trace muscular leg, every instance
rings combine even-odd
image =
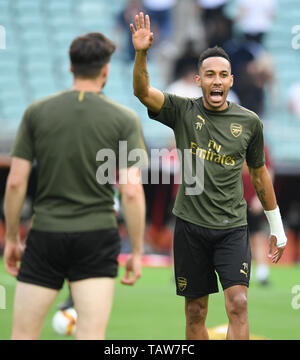
[[[103,340],[105,337],[105,332],[111,309],[113,300],[114,288],[114,278],[91,278],[83,280],[71,282],[70,285],[72,295],[74,303],[78,316],[76,335],[76,339],[80,340]]]
[[[51,305],[55,299],[59,291],[43,287],[21,282],[17,282],[15,294],[12,335],[12,339],[17,340],[34,340],[39,338],[46,315]]]
[[[192,298],[185,298],[185,304],[186,326],[186,340],[208,340],[208,334],[207,329],[205,323],[206,318],[208,309],[208,295],[203,297],[194,299]]]
[[[227,335],[227,340],[248,340],[249,338],[248,310],[247,293],[247,287],[242,285],[236,285],[228,288],[224,291],[226,311],[229,319],[229,323]]]

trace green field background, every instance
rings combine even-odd
[[[136,285],[131,288],[120,284],[120,278],[125,270],[120,266],[119,277],[116,282],[115,298],[106,336],[107,340],[183,340],[185,335],[184,298],[175,295],[175,287],[171,268],[143,268],[143,275]],[[271,266],[270,277],[271,285],[263,288],[253,280],[249,289],[249,311],[250,333],[259,336],[263,336],[271,340],[281,339],[300,340],[300,309],[292,309],[292,299],[296,294],[292,294],[292,288],[296,285],[300,285],[300,266]],[[0,340],[10,339],[14,290],[17,281],[5,272],[3,262],[0,257],[0,285],[4,287],[6,292],[6,309],[0,309]],[[219,294],[210,295],[207,327],[213,327],[227,322],[224,306],[224,297],[221,289]],[[41,339],[73,339],[73,337],[63,337],[55,334],[51,326],[51,319],[57,309],[57,305],[66,299],[68,294],[68,289],[65,285],[47,317],[42,332]],[[297,302],[300,307],[300,298]]]

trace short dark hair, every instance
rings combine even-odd
[[[204,60],[211,57],[222,57],[229,61],[230,64],[230,60],[229,56],[223,48],[218,46],[214,46],[216,47],[205,49],[200,55],[198,62],[198,69],[200,69]]]
[[[116,48],[113,42],[112,42],[106,37],[102,33],[92,32],[75,38],[71,44],[69,52],[70,60],[72,64],[74,76],[85,78],[94,78],[98,76],[103,66],[109,62],[112,55]]]

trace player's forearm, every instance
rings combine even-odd
[[[286,246],[287,239],[284,230],[279,208],[277,204],[276,198],[271,177],[266,167],[264,166],[257,169],[251,169],[249,168],[252,180],[252,183],[255,189],[259,199],[265,211],[265,214],[269,222],[271,235],[274,235],[276,238],[276,244],[278,248]]]
[[[4,206],[5,212],[5,227],[6,239],[7,241],[16,242],[18,238],[21,212],[22,210],[27,189],[27,184],[16,185],[8,181],[6,187],[5,202]]]
[[[149,75],[147,67],[147,51],[136,51],[134,67],[133,72],[133,83],[134,95],[138,97],[141,100],[146,97],[148,96],[149,86],[150,88],[150,82]]]
[[[125,219],[126,224],[131,244],[132,249],[132,253],[136,255],[141,255],[143,252],[143,241],[145,226],[145,199],[143,189],[141,184],[140,187],[136,187],[134,192],[130,193],[124,192],[122,195],[122,206],[124,211]]]
[[[276,198],[271,177],[266,168],[264,167],[259,169],[252,169],[250,170],[252,181],[253,186],[261,203],[265,211],[267,211],[276,209],[277,203]]]

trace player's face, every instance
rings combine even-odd
[[[220,57],[211,57],[204,60],[200,69],[199,75],[196,78],[197,85],[201,87],[203,95],[204,106],[208,109],[214,111],[218,111],[225,110],[228,105],[226,101],[227,96],[229,91],[232,86],[233,82],[233,77],[231,74],[231,67],[229,61],[224,58]]]

